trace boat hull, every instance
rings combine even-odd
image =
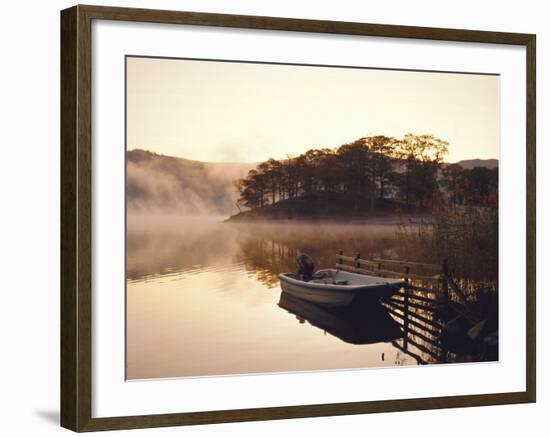
[[[292,296],[314,303],[325,306],[342,306],[350,304],[355,298],[357,293],[353,291],[345,292],[347,291],[342,291],[336,292],[328,290],[321,290],[310,288],[301,287],[297,285],[281,279],[281,290]]]
[[[339,276],[350,280],[350,285],[333,284],[316,281],[305,282],[297,279],[293,273],[284,273],[279,275],[282,290],[292,296],[320,305],[329,307],[336,306],[345,306],[350,304],[355,300],[360,298],[362,302],[369,301],[378,301],[380,298],[389,296],[394,293],[404,284],[404,280],[395,280],[361,275],[333,270],[324,270],[333,275],[338,274]]]

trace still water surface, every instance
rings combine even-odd
[[[252,225],[222,223],[218,218],[183,219],[173,218],[133,218],[128,222],[127,299],[127,378],[132,379],[281,372],[408,365],[419,364],[419,357],[433,360],[429,355],[409,344],[404,345],[409,353],[403,352],[403,337],[398,320],[381,307],[344,310],[328,310],[282,295],[277,276],[281,272],[295,270],[295,256],[302,252],[310,254],[316,262],[316,268],[334,267],[336,250],[343,249],[348,253],[360,252],[363,257],[394,257],[396,253],[395,227],[391,225],[339,224],[275,224]]]

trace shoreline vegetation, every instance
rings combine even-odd
[[[347,194],[333,191],[312,191],[300,195],[294,198],[281,200],[273,204],[269,204],[237,213],[224,220],[226,222],[244,223],[249,222],[302,222],[307,221],[341,223],[363,223],[400,224],[403,220],[416,222],[429,219],[431,213],[424,207],[407,206],[402,202],[391,199],[375,199],[373,207],[368,200],[357,201],[354,197]]]
[[[448,151],[449,143],[432,135],[418,135],[408,134],[400,139],[383,136],[365,137],[332,149],[311,149],[298,156],[279,160],[271,158],[250,170],[246,177],[236,180],[235,185],[239,193],[238,205],[240,212],[229,217],[227,221],[283,220],[355,219],[372,219],[385,217],[424,218],[433,215],[433,211],[448,207],[465,206],[495,208],[498,194],[498,169],[481,166],[465,168],[458,164],[445,164],[443,160]]]

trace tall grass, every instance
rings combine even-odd
[[[433,212],[431,219],[413,223],[401,221],[397,231],[403,256],[412,259],[420,259],[431,262],[439,263],[446,259],[451,269],[451,274],[458,278],[487,282],[496,282],[498,278],[498,208],[489,206],[453,206],[439,208]]]

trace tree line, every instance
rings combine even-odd
[[[497,171],[486,169],[467,170],[455,164],[446,166],[442,172],[443,160],[448,152],[449,143],[432,135],[420,135],[408,134],[399,139],[380,135],[364,137],[336,148],[311,149],[298,156],[277,160],[272,158],[259,164],[235,184],[240,194],[239,203],[252,209],[294,198],[311,192],[328,191],[343,193],[354,198],[356,206],[361,201],[370,201],[370,208],[374,209],[376,199],[392,198],[408,205],[425,204],[443,192],[452,193],[450,201],[461,204],[474,199],[479,203],[486,202],[491,190],[496,188],[498,179]]]

